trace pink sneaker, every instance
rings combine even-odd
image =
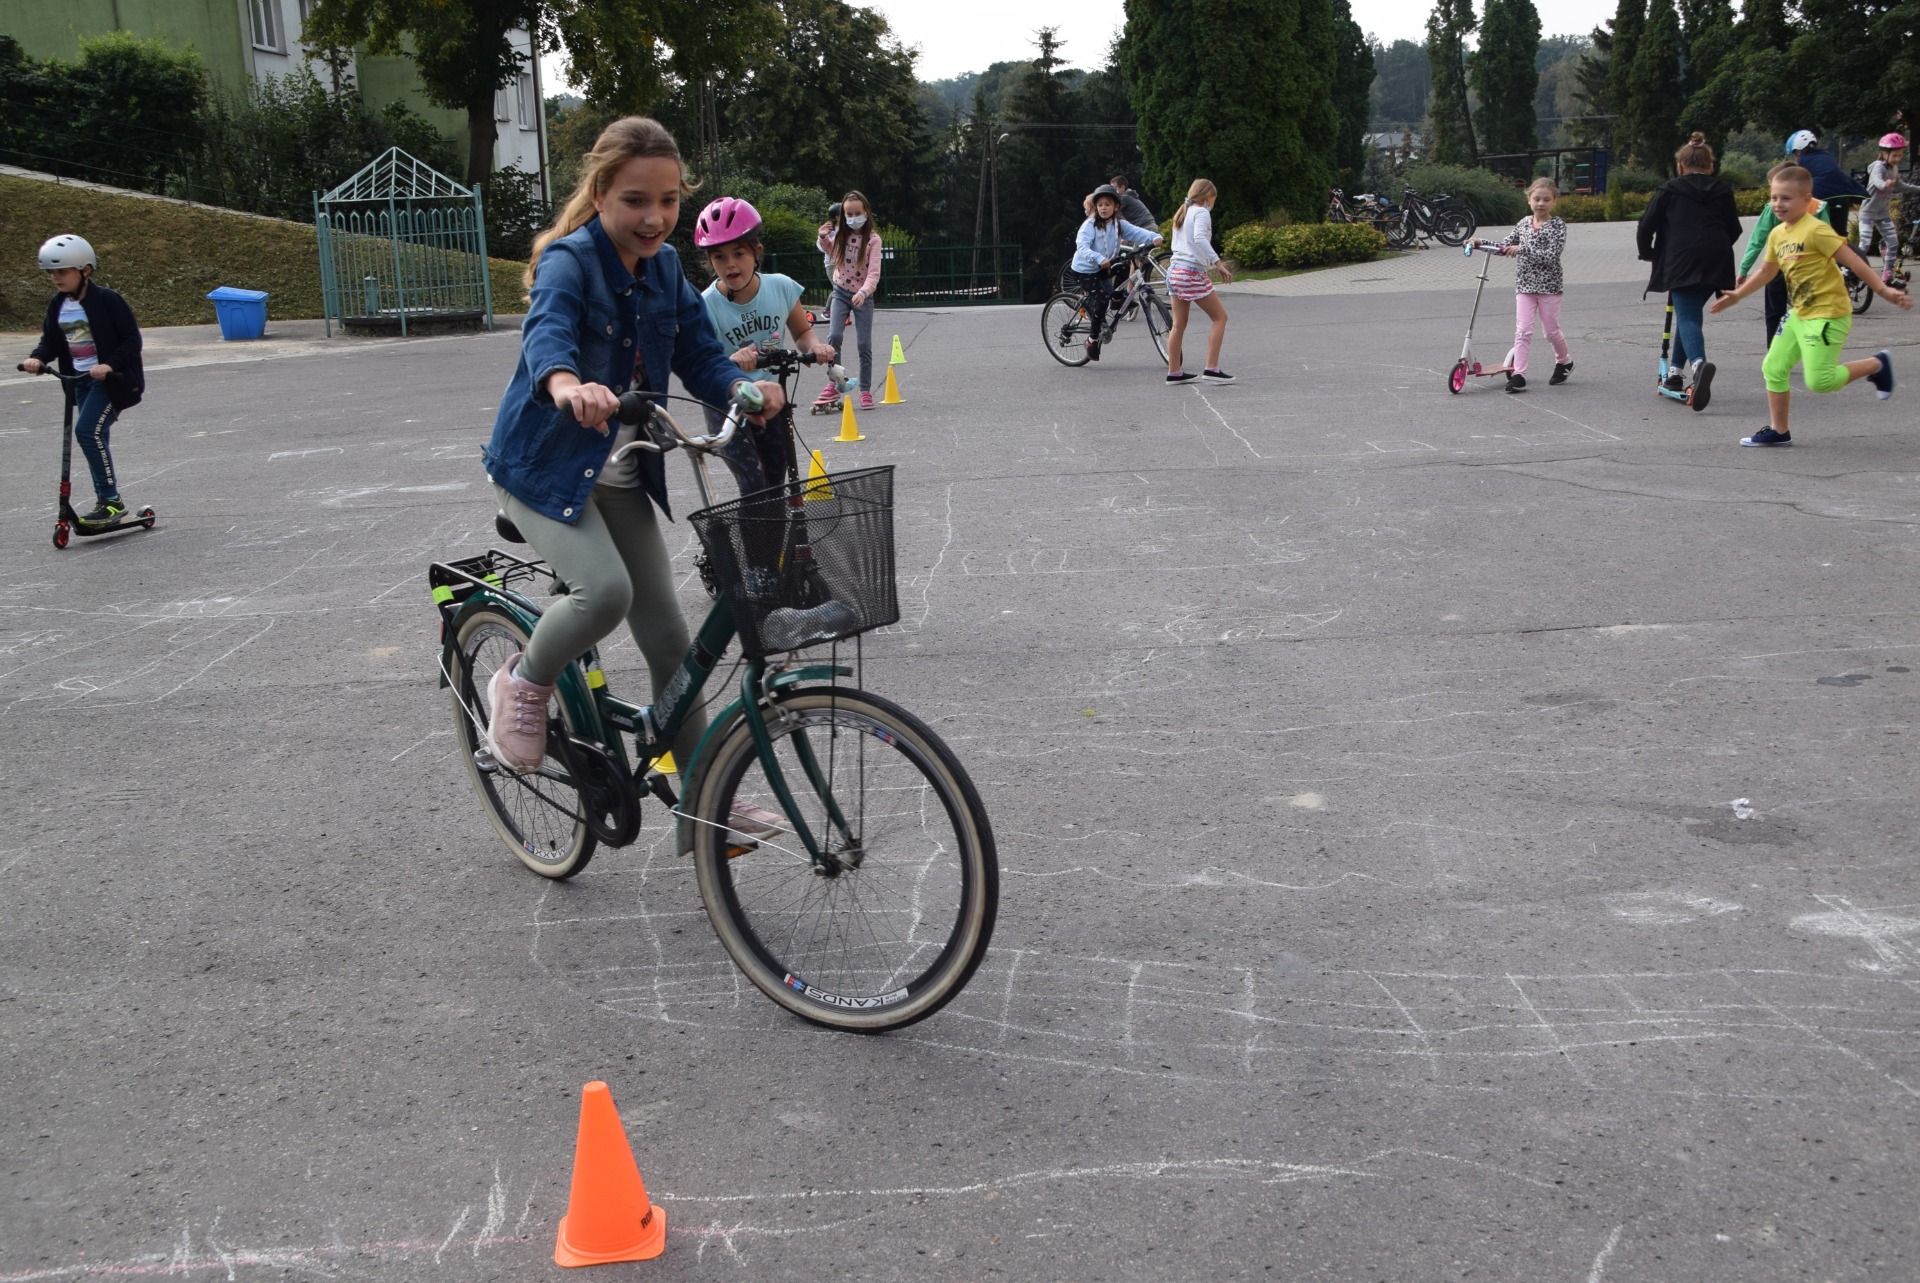
[[[517,667],[523,655],[516,653],[494,675],[489,684],[492,713],[486,736],[488,746],[497,762],[518,773],[538,770],[546,756],[548,701],[555,691],[553,686],[536,684],[517,677]]]
[[[860,394],[860,407],[863,411],[874,409],[875,402],[870,391],[863,390]]]
[[[839,394],[834,384],[829,381],[816,400],[815,405],[831,405],[837,402],[839,398]]]

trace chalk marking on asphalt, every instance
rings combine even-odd
[[[436,738],[455,733],[450,730],[438,730],[428,734],[389,759],[390,763],[397,761],[409,753]]]
[[[1797,1020],[1775,1005],[1761,998],[1743,984],[1729,971],[1721,971],[1721,975],[1736,989],[1810,1038],[1836,1050],[1865,1066],[1910,1096],[1920,1097],[1920,1090],[1904,1080],[1881,1068],[1871,1059]]]
[[[1920,932],[1920,919],[1896,916],[1886,910],[1857,908],[1847,897],[1829,894],[1816,894],[1813,898],[1832,911],[1796,916],[1790,923],[1791,929],[1823,934],[1857,938],[1876,954],[1879,960],[1851,959],[1849,965],[1864,971],[1891,974],[1906,970],[1912,961],[1906,938]]]
[[[1196,395],[1218,419],[1222,427],[1238,440],[1254,458],[1263,460],[1268,457],[1257,450],[1246,437],[1236,430],[1214,404],[1204,391],[1196,388]]]
[[[344,447],[318,447],[295,450],[273,452],[268,457],[268,461],[290,458],[300,458],[317,455],[334,454],[344,454]]]
[[[1620,1241],[1624,1228],[1623,1223],[1613,1228],[1606,1242],[1594,1259],[1586,1283],[1602,1283],[1606,1265]]]
[[[469,1219],[472,1211],[472,1204],[462,1207],[447,1235],[433,1254],[433,1260],[436,1265],[440,1264],[443,1253],[459,1234]]]

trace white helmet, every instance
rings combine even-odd
[[[94,250],[88,241],[76,235],[64,234],[52,237],[41,246],[38,253],[39,268],[44,270],[98,266]]]
[[[1785,148],[1785,154],[1792,155],[1816,144],[1818,140],[1816,134],[1809,130],[1802,129],[1795,132],[1788,137]]]

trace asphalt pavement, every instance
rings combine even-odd
[[[1477,267],[1453,254],[1456,287],[1229,298],[1228,387],[1167,389],[1137,322],[1091,368],[1062,369],[1042,349],[1036,307],[880,315],[876,345],[901,334],[905,404],[860,416],[865,442],[833,445],[829,419],[799,420],[830,466],[898,465],[902,622],[868,640],[866,684],[928,717],[970,768],[993,818],[1005,876],[994,946],[966,994],[921,1026],[862,1039],[790,1019],[730,973],[658,806],[637,841],[564,884],[534,878],[492,837],[455,754],[424,567],[493,543],[480,455],[518,334],[308,345],[271,361],[163,355],[115,441],[129,499],[159,509],[157,530],[51,547],[59,398],[52,383],[0,379],[0,806],[0,1283],[100,1277],[552,1280],[582,1084],[608,1081],[668,1235],[659,1261],[596,1268],[607,1279],[1891,1280],[1920,1276],[1920,891],[1912,861],[1920,761],[1920,383],[1796,398],[1793,450],[1739,449],[1764,418],[1758,300],[1707,324],[1720,381],[1704,414],[1652,395],[1660,310],[1631,279],[1571,286],[1563,313],[1577,368],[1569,384],[1505,396],[1491,378],[1449,395]],[[1850,353],[1885,347],[1920,382],[1920,320],[1879,305],[1856,323]],[[1507,289],[1490,290],[1475,350],[1495,362],[1510,340]],[[701,604],[685,522],[672,527],[690,612]],[[616,690],[638,680],[638,654],[621,638],[607,658]]]

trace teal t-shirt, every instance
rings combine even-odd
[[[803,286],[783,274],[761,273],[759,290],[749,302],[737,304],[726,298],[717,281],[707,287],[702,296],[710,318],[718,331],[723,347],[730,354],[748,345],[762,351],[791,345],[793,337],[787,330],[788,317],[803,293]]]

